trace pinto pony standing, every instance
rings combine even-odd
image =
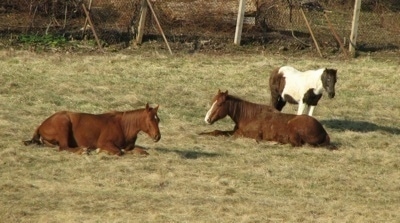
[[[299,104],[297,115],[302,115],[307,105],[308,109],[308,115],[312,116],[315,107],[322,96],[323,91],[326,90],[329,98],[333,98],[335,95],[335,86],[337,79],[337,70],[324,68],[316,70],[310,70],[303,72],[299,71],[292,67],[288,66],[282,66],[284,67],[277,68],[273,70],[269,79],[269,84],[271,95],[271,105],[281,112],[287,101],[288,103],[295,104]]]

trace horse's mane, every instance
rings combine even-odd
[[[227,95],[226,101],[229,102],[229,108],[232,112],[232,117],[234,117],[238,118],[239,116],[242,118],[253,118],[263,112],[273,112],[277,110],[268,105],[263,104],[259,104],[247,101],[236,96],[231,95]]]
[[[124,130],[125,134],[129,135],[134,134],[136,134],[137,129],[140,125],[141,120],[142,116],[139,114],[142,114],[145,109],[139,109],[135,110],[131,110],[129,111],[117,112],[117,113],[121,118],[122,123],[120,124],[124,125],[122,127]]]

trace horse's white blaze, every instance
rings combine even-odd
[[[215,101],[212,105],[211,107],[206,114],[205,119],[204,119],[206,123],[210,124],[209,120],[210,116],[211,115],[213,110],[214,110],[215,104],[216,106],[217,101]]]
[[[282,73],[285,78],[286,83],[281,95],[284,98],[285,95],[290,95],[299,105],[297,114],[299,115],[302,114],[307,105],[302,102],[305,93],[311,88],[316,95],[322,94],[324,90],[322,82],[320,78],[326,68],[322,68],[317,70],[311,70],[303,72],[299,71],[292,67],[288,66],[284,66],[279,69],[279,73]],[[308,113],[312,115],[314,108],[312,108]]]

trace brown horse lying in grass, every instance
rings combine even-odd
[[[285,144],[290,144],[293,146],[300,146],[307,144],[314,146],[327,146],[331,143],[329,136],[321,124],[313,117],[305,115],[297,115],[281,113],[269,106],[251,103],[230,95],[229,96],[228,91],[224,92],[219,91],[217,95],[213,98],[211,107],[205,116],[205,120],[208,124],[212,124],[228,115],[235,123],[234,131],[224,131],[216,130],[212,132],[199,133],[202,135],[228,135],[241,136],[261,140],[274,141]]]
[[[141,131],[146,133],[156,142],[160,140],[161,136],[159,128],[159,119],[157,113],[159,107],[151,108],[147,103],[145,108],[130,111],[99,114],[78,113],[66,111],[61,111],[54,114],[45,120],[35,131],[31,140],[24,141],[25,146],[35,143],[40,145],[44,144],[50,146],[59,146],[59,151],[64,150],[74,152],[79,152],[83,150],[95,150],[97,149],[104,150],[111,154],[122,155],[123,151],[132,151],[135,147],[135,143],[137,138],[137,134]],[[145,152],[139,148],[138,150]]]
[[[308,118],[311,116],[305,115],[299,115],[279,113],[266,113],[259,116],[260,118],[252,121],[236,132],[236,135],[255,139],[258,141],[265,140],[270,141],[274,141],[285,144],[290,144],[293,146],[301,146],[306,143],[313,146],[328,146],[330,143],[330,137],[320,123],[314,118]]]

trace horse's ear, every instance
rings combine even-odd
[[[228,95],[228,90],[226,90],[224,94]]]
[[[218,88],[218,94],[222,93],[221,92],[220,88],[219,90]]]
[[[157,113],[159,106],[158,104],[157,106],[153,108],[154,112]]]
[[[145,108],[148,112],[149,108],[149,104],[147,102]]]

